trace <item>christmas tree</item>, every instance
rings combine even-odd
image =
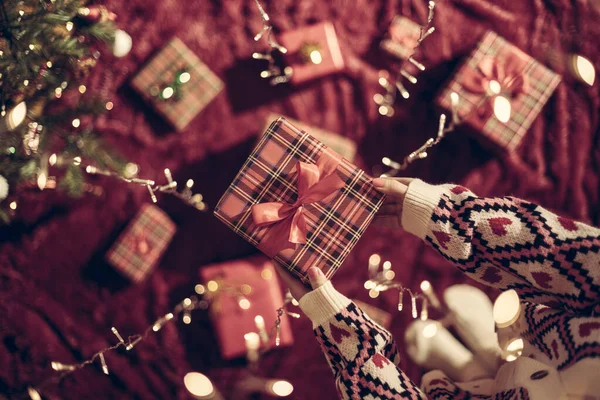
[[[96,167],[122,174],[125,163],[102,143],[90,127],[82,126],[81,118],[96,115],[112,108],[112,104],[104,99],[91,99],[84,82],[99,56],[101,47],[112,44],[115,57],[125,55],[131,46],[131,39],[125,32],[118,30],[114,22],[116,15],[104,7],[89,5],[80,0],[7,0],[0,3],[0,202],[22,188],[62,188],[73,196],[81,195],[84,178],[82,159]],[[7,201],[0,204],[0,218],[6,222],[9,218]],[[50,170],[57,178],[49,177]]]

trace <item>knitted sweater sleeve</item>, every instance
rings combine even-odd
[[[402,225],[405,230],[424,240],[459,268],[478,282],[504,290],[515,289],[523,300],[579,313],[600,312],[600,230],[596,228],[558,216],[533,203],[511,197],[493,198],[482,198],[463,187],[455,185],[430,185],[419,180],[415,180],[410,183],[403,205]]]
[[[393,399],[397,398],[418,399],[426,398],[415,384],[398,368],[399,360],[398,351],[390,333],[374,322],[359,308],[347,298],[335,290],[329,281],[327,283],[303,296],[300,301],[300,306],[304,312],[312,321],[314,332],[330,367],[334,373],[338,391],[342,399]]]

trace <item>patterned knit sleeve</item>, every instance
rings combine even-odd
[[[543,304],[559,309],[581,313],[600,312],[600,230],[596,228],[558,216],[533,203],[511,197],[493,198],[480,198],[464,187],[453,185],[434,186],[415,179],[409,186],[403,205],[402,224],[405,230],[423,239],[459,268],[477,281],[503,290],[515,289],[523,300]]]
[[[425,397],[416,385],[399,368],[399,355],[390,333],[374,322],[355,304],[335,290],[329,281],[326,284],[302,297],[300,301],[300,307],[313,323],[314,332],[325,356],[335,376],[337,388],[341,398],[346,399],[393,399],[397,398],[424,399]]]

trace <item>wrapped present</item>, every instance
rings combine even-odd
[[[264,350],[275,346],[275,336],[271,332],[277,318],[276,310],[283,306],[283,298],[272,261],[260,255],[245,259],[231,261],[205,266],[200,269],[200,278],[207,288],[207,295],[211,297],[210,313],[218,340],[222,356],[227,360],[245,355],[247,351],[244,334],[251,332],[258,333]],[[283,314],[281,318],[280,331],[280,346],[292,345],[293,339],[290,325],[287,315]],[[261,316],[262,320],[256,321],[256,316]]]
[[[482,135],[486,142],[509,151],[515,150],[521,142],[526,132],[559,83],[561,77],[493,32],[488,32],[468,59],[458,70],[450,82],[437,98],[437,103],[446,109],[453,109],[452,92],[456,93],[454,101],[459,120],[467,124]]]
[[[139,211],[106,254],[107,261],[125,276],[135,282],[139,282],[146,278],[154,269],[170,242],[177,228],[168,215],[155,205],[145,203]]]
[[[350,139],[333,132],[327,131],[290,118],[282,115],[274,114],[269,114],[266,120],[267,120],[265,130],[267,129],[271,122],[278,118],[283,117],[296,127],[306,132],[310,132],[311,137],[312,136],[331,149],[349,161],[353,163],[357,150],[356,142]]]
[[[196,115],[209,104],[212,100],[223,88],[223,82],[178,38],[174,38],[133,78],[132,86],[165,118],[178,130],[183,130]]]
[[[363,302],[359,300],[354,299],[353,302],[371,318],[375,322],[387,330],[389,330],[391,323],[392,315],[388,312],[372,305]]]
[[[287,74],[291,74],[290,82],[294,84],[299,84],[341,71],[346,68],[334,26],[330,21],[322,23],[284,32],[278,38],[281,44],[288,50],[284,57],[287,66],[285,70]]]
[[[371,177],[305,132],[295,127],[282,117],[271,124],[216,207],[215,215],[241,236],[286,267],[294,275],[307,282],[306,269],[314,266],[320,268],[328,278],[332,276],[358,241],[382,203],[384,196],[373,188]]]
[[[396,57],[405,60],[409,58],[413,54],[414,50],[418,45],[418,41],[420,37],[420,32],[421,28],[419,24],[403,16],[396,16],[392,21],[384,38],[380,44],[381,49]]]

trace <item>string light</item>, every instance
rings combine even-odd
[[[381,177],[392,177],[397,175],[399,171],[406,169],[409,165],[416,160],[426,158],[428,155],[427,150],[436,145],[443,140],[446,134],[454,130],[460,122],[458,115],[458,94],[452,91],[451,96],[452,120],[448,126],[446,125],[447,119],[446,114],[441,114],[439,119],[437,135],[436,138],[430,138],[420,147],[411,153],[400,163],[394,161],[388,157],[383,157],[382,162],[385,166],[390,167],[389,171],[381,175]]]
[[[416,301],[416,297],[412,292],[410,293],[411,299],[411,304],[412,314],[412,318],[415,319],[417,318],[417,308]]]
[[[267,61],[268,65],[266,70],[261,71],[260,76],[264,79],[271,78],[270,81],[271,85],[275,85],[287,82],[291,79],[292,71],[291,67],[285,67],[282,72],[281,68],[275,65],[275,60],[273,56],[274,52],[278,51],[283,54],[287,54],[287,49],[279,44],[273,37],[273,28],[270,22],[270,18],[261,5],[259,0],[254,0],[261,16],[263,27],[261,31],[254,36],[254,41],[259,41],[262,37],[266,35],[268,44],[270,49],[266,53],[255,52],[251,55],[254,59]],[[314,61],[318,61],[316,57]]]
[[[203,196],[198,193],[194,194],[191,190],[195,182],[191,179],[186,182],[186,186],[182,192],[177,192],[177,182],[173,180],[169,169],[167,168],[163,171],[167,180],[167,184],[163,185],[156,185],[155,181],[141,178],[124,176],[112,171],[101,169],[91,165],[85,166],[85,172],[91,175],[101,175],[114,177],[128,183],[137,184],[146,187],[153,202],[156,203],[158,200],[155,193],[165,193],[176,197],[200,211],[207,211],[208,207],[203,200]]]
[[[376,94],[373,98],[374,102],[379,105],[379,114],[390,117],[394,115],[394,110],[393,106],[396,99],[396,93],[400,93],[403,99],[407,99],[411,96],[403,83],[401,78],[404,78],[412,84],[417,84],[417,78],[404,69],[404,65],[402,65],[393,85],[390,79],[389,72],[382,70],[379,74],[379,83],[386,91],[386,95]],[[425,26],[419,26],[419,37],[414,48],[412,50],[412,54],[407,58],[408,62],[414,65],[418,70],[423,71],[426,69],[423,64],[414,59],[415,53],[425,39],[436,30],[432,25],[434,14],[434,9],[436,4],[433,0],[428,2],[428,18]]]
[[[184,384],[186,388],[195,398],[200,399],[214,399],[215,397],[216,391],[212,383],[209,378],[202,374],[197,372],[188,372],[184,377]]]

